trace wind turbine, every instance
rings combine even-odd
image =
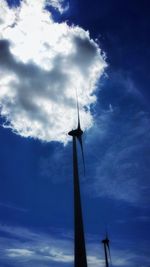
[[[109,242],[110,242],[108,238],[108,234],[106,232],[106,238],[102,240],[102,242],[104,246],[105,261],[106,267],[109,267],[110,264],[108,263],[111,263],[111,259],[110,248]]]
[[[83,132],[81,128],[80,121],[78,98],[77,99],[77,106],[78,120],[78,124],[76,129],[69,132],[68,135],[72,136],[73,142],[73,175],[74,195],[74,267],[87,267],[86,247],[85,246],[84,228],[83,224],[82,209],[80,191],[79,175],[78,166],[77,144],[78,141],[80,143],[84,167],[84,171],[85,169],[84,156],[83,149],[82,136]]]

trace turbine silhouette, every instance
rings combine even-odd
[[[109,263],[111,263],[111,259],[110,248],[109,242],[110,242],[108,238],[108,234],[106,232],[106,238],[102,240],[102,242],[104,246],[105,261],[106,267],[109,267]]]
[[[81,147],[81,149],[84,167],[84,172],[85,170],[85,165],[83,148],[82,137],[83,132],[80,125],[80,116],[79,111],[78,96],[77,98],[77,104],[78,122],[77,129],[73,130],[68,133],[68,135],[72,136],[73,140],[73,174],[74,194],[74,267],[87,267],[86,247],[85,246],[84,228],[83,224],[82,209],[81,203],[80,188],[79,178],[78,165],[77,144],[78,140]]]

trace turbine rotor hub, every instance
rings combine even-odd
[[[75,137],[77,137],[77,138],[81,136],[82,136],[83,132],[82,130],[77,128],[78,129],[73,130],[68,133],[68,135]]]

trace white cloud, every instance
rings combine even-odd
[[[6,253],[7,253],[9,257],[29,257],[33,255],[34,253],[34,252],[27,249],[20,249],[16,248],[14,249],[8,248],[10,249],[6,249]]]
[[[89,110],[90,104],[96,101],[96,96],[93,94],[99,77],[103,74],[106,63],[99,47],[90,37],[88,32],[77,26],[70,26],[65,23],[60,23],[54,22],[51,14],[44,9],[44,0],[35,1],[33,0],[23,0],[20,6],[16,8],[10,9],[4,0],[1,1],[0,26],[1,31],[0,38],[0,48],[2,55],[0,58],[0,88],[1,86],[0,99],[1,115],[5,118],[6,122],[4,126],[10,128],[16,133],[22,136],[37,138],[44,141],[53,141],[68,142],[67,132],[74,127],[76,127],[77,122],[75,94],[75,88],[78,89],[79,100],[80,104],[82,126],[84,130],[92,126],[92,117]],[[49,1],[52,5],[60,9],[62,1]]]
[[[63,13],[68,10],[69,6],[69,4],[63,5],[64,1],[65,0],[47,0],[46,3],[49,4],[59,11],[61,13]]]

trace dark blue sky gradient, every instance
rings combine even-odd
[[[83,0],[71,0],[69,11],[58,19],[59,21],[68,20],[69,24],[76,24],[89,31],[92,38],[97,39],[102,49],[106,54],[108,66],[106,72],[107,76],[102,78],[97,91],[97,104],[91,107],[95,120],[95,126],[85,134],[84,140],[86,165],[86,177],[82,177],[82,193],[86,234],[88,238],[99,244],[104,236],[106,227],[108,228],[112,244],[112,250],[129,252],[134,255],[126,267],[135,266],[149,267],[150,263],[147,248],[150,244],[149,226],[150,222],[150,210],[149,206],[150,196],[150,110],[149,106],[150,98],[150,92],[149,88],[150,82],[149,68],[150,50],[150,2],[145,0],[128,0],[124,1],[116,0],[99,1]],[[0,127],[0,161],[1,165],[0,172],[0,218],[1,224],[12,225],[19,227],[31,228],[36,231],[41,231],[54,235],[59,235],[59,231],[64,234],[73,232],[73,205],[72,196],[73,192],[72,183],[71,143],[65,147],[58,143],[43,143],[30,139],[21,138],[7,129]],[[8,0],[9,5],[17,1]],[[82,175],[82,163],[80,169]],[[55,13],[56,19],[59,14]]]

